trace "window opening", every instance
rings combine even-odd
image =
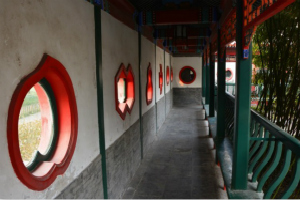
[[[179,77],[182,82],[186,84],[190,84],[190,83],[194,82],[194,81],[196,77],[196,73],[194,69],[195,68],[193,68],[189,66],[186,66],[182,68],[179,74]]]
[[[167,66],[166,74],[166,78],[167,86],[169,85],[170,77],[170,73],[169,66]]]
[[[148,67],[147,74],[147,79],[146,94],[146,99],[147,105],[151,104],[152,103],[153,95],[153,89],[152,76],[152,72],[150,62]]]

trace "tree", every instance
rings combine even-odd
[[[263,84],[263,88],[258,105],[256,109],[271,121],[275,123],[293,136],[300,139],[300,87],[300,30],[299,26],[300,18],[300,3],[297,2],[287,7],[284,11],[267,20],[257,28],[256,32],[253,38],[254,47],[254,51],[259,52],[253,54],[253,63],[260,68],[260,72],[255,76],[255,82],[260,82]]]

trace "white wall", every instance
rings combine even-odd
[[[154,43],[150,42],[146,37],[142,36],[142,47],[141,68],[142,66],[141,73],[141,78],[142,86],[141,84],[142,90],[142,108],[143,114],[149,110],[149,109],[155,105],[155,47]],[[147,106],[146,101],[146,92],[147,76],[148,72],[147,70],[150,62],[152,70],[153,97],[152,102],[151,104]]]
[[[178,88],[198,88],[202,87],[202,58],[200,57],[174,57],[172,58],[173,68],[173,87]],[[185,66],[189,66],[193,67],[196,73],[196,78],[194,82],[190,84],[186,84],[180,81],[179,74],[180,70]]]
[[[133,124],[139,119],[139,95],[138,84],[139,80],[138,71],[138,33],[135,31],[123,25],[123,23],[114,18],[106,12],[102,11],[102,48],[103,84],[104,106],[105,137],[106,149],[112,144]],[[127,68],[128,64],[131,64],[135,79],[135,102],[130,115],[127,111],[125,121],[121,118],[116,110],[115,101],[115,90],[114,79],[117,72],[122,62]]]
[[[60,0],[43,1],[29,0],[24,1],[16,0],[10,0],[8,1],[0,1],[0,64],[0,85],[1,91],[0,96],[1,100],[0,109],[0,157],[0,198],[53,198],[75,178],[82,170],[88,166],[91,162],[99,153],[97,114],[95,63],[94,23],[93,6],[88,2],[81,0],[74,0],[68,3]],[[7,136],[6,138],[8,108],[14,91],[21,78],[33,71],[41,60],[43,53],[47,53],[51,56],[60,61],[66,68],[71,78],[75,92],[78,111],[78,137],[75,152],[69,167],[63,176],[59,176],[56,180],[50,187],[43,191],[34,191],[29,189],[19,181],[12,167],[8,153]]]

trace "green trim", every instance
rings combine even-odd
[[[210,98],[209,99],[209,117],[214,117],[215,113],[214,105],[215,95],[215,67],[214,62],[215,64],[214,53],[212,51],[212,45],[210,42],[210,50],[209,54],[210,60],[210,64],[209,69],[210,67],[209,74],[209,92],[210,90],[209,94]]]
[[[53,123],[53,132],[51,140],[50,140],[48,148],[46,154],[42,154],[38,151],[36,151],[34,156],[33,157],[31,162],[27,167],[27,169],[31,172],[35,170],[39,165],[41,162],[49,160],[53,155],[54,151],[55,153],[55,148],[57,144],[58,134],[58,115],[57,110],[56,99],[53,91],[49,82],[44,78],[39,81],[39,83],[46,93],[49,99],[49,101],[52,113]]]
[[[158,125],[157,127],[158,122],[157,111],[157,80],[156,76],[157,78],[156,69],[157,61],[156,63],[157,55],[156,49],[157,50],[156,44],[156,40],[154,41],[155,51],[155,61],[154,72],[155,76],[154,74],[155,80],[155,88],[154,86],[155,90],[155,101],[156,117],[156,136],[158,131]]]
[[[217,92],[217,137],[220,138],[224,138],[225,136],[225,101],[223,101],[225,98],[225,78],[226,64],[225,60],[226,56],[226,46],[224,49],[224,57],[222,61],[221,58],[221,36],[220,29],[218,29],[218,64],[217,69],[218,67],[217,84],[218,85]]]
[[[142,46],[141,48],[142,43],[141,38],[141,31],[139,31],[138,34],[138,46],[139,62],[139,113],[140,129],[140,134],[141,150],[141,159],[143,159],[143,124],[142,107],[142,94],[141,77],[141,58],[142,60],[141,56]]]
[[[102,54],[101,21],[101,7],[95,6],[94,5],[94,9],[95,31],[95,41],[96,63],[96,70],[97,90],[97,94],[98,116],[99,136],[99,140],[101,159],[102,169],[103,191],[104,199],[108,199],[107,177],[106,164],[105,138],[104,119],[104,112],[103,91],[103,84],[102,63]]]
[[[166,60],[165,57],[165,46],[164,48],[164,70],[163,75],[164,73],[163,77],[164,91],[165,106],[165,120],[166,118],[166,83],[167,85],[166,75],[165,60]]]

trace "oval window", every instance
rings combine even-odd
[[[194,81],[196,78],[196,73],[194,69],[195,68],[193,68],[189,66],[186,66],[182,68],[179,74],[179,77],[182,82],[186,84],[190,84],[190,83],[194,82]]]

